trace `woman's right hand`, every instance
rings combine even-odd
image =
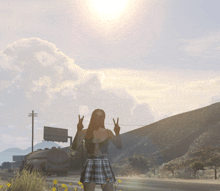
[[[119,120],[119,118],[117,118],[117,124],[114,119],[113,117],[114,126],[115,124],[114,131],[116,135],[119,134],[120,130],[120,128],[118,124]]]
[[[84,117],[84,115],[81,119],[80,116],[81,115],[78,115],[79,119],[79,121],[77,125],[77,130],[80,131],[84,128],[83,124],[82,124]]]

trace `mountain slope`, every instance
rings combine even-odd
[[[109,149],[109,158],[112,163],[118,162],[126,158],[135,154],[141,154],[147,157],[154,156],[160,164],[164,162],[167,162],[177,157],[183,156],[187,151],[198,149],[202,147],[211,145],[216,146],[220,146],[219,138],[220,128],[220,103],[216,103],[209,106],[198,109],[180,114],[167,118],[146,126],[139,128],[121,135],[123,148],[120,150],[115,149],[113,144],[110,144]]]

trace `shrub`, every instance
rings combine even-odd
[[[141,155],[137,155],[139,156],[133,156],[128,158],[129,163],[133,171],[137,173],[138,174],[144,174],[148,172],[149,170],[149,163],[147,158]]]
[[[197,170],[204,170],[205,165],[201,162],[200,161],[196,161],[194,162],[190,165],[191,167],[194,171],[194,178],[196,175]]]

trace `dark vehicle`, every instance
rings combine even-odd
[[[57,174],[57,176],[67,176],[68,172],[68,171],[70,168],[70,162],[68,154],[60,148],[52,147],[52,149],[45,148],[44,150],[40,149],[39,149],[36,151],[32,152],[25,156],[25,160],[23,162],[22,160],[22,165],[20,167],[20,172],[25,168],[31,172],[34,169],[38,171],[40,171],[49,176],[50,176],[52,172],[58,173]]]
[[[9,167],[8,172],[14,172],[14,170],[10,168]]]

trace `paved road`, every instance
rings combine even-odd
[[[120,178],[122,181],[117,188],[117,191],[121,190],[124,191],[220,191],[220,186],[219,182],[215,183],[209,183],[211,184],[206,183],[190,182],[182,182],[166,181],[162,180],[142,179],[130,179]],[[64,178],[60,177],[59,178],[55,177],[53,177],[57,179],[60,184],[64,183],[68,186],[68,190],[74,190],[68,185],[70,181],[71,182],[75,188],[79,180],[79,178],[74,178],[68,177]],[[95,191],[101,191],[101,188],[98,184],[95,189]],[[48,185],[53,186],[52,182],[48,183]],[[117,176],[116,179],[118,180]]]
[[[218,180],[213,180],[208,183],[204,183],[200,180],[190,181],[181,182],[181,181],[178,182],[170,180],[148,179],[149,178],[143,179],[143,178],[138,179],[126,178],[120,177],[122,181],[119,185],[117,189],[117,191],[121,190],[124,191],[220,191],[220,181]],[[48,177],[46,181],[47,185],[53,186],[52,180],[57,179],[61,186],[63,183],[67,185],[68,189],[68,191],[72,191],[74,186],[75,188],[78,184],[79,178],[79,176],[75,175],[70,175],[72,176],[64,177],[60,177],[54,176]],[[98,184],[95,189],[95,191],[101,191],[101,188]],[[71,182],[73,186],[68,185]],[[117,177],[116,178],[118,181],[119,177]],[[7,175],[9,174],[11,173],[7,173]],[[13,175],[13,173],[10,174]]]
[[[165,181],[161,180],[143,179],[131,179],[127,180],[122,178],[121,179],[123,182],[124,183],[119,186],[119,190],[133,191],[137,190],[136,191],[161,191],[220,191],[220,184],[214,184],[196,183],[196,180],[194,183],[190,182],[183,182]]]

